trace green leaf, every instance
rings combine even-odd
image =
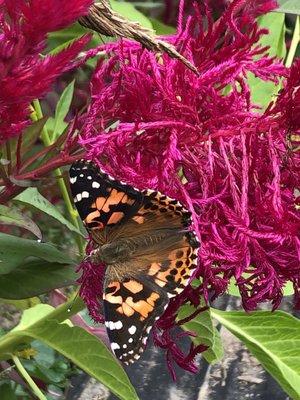
[[[280,58],[284,58],[286,54],[286,50],[284,38],[285,28],[285,13],[278,13],[270,12],[258,18],[259,27],[268,29],[269,31],[268,35],[263,35],[259,41],[259,44],[263,46],[268,46],[270,47],[268,51],[270,56],[276,56]]]
[[[65,49],[69,46],[76,40],[82,36],[87,33],[87,28],[83,27],[79,23],[75,23],[67,28],[54,32],[50,33],[48,36],[48,45],[46,53],[51,55],[60,53],[61,51]],[[92,38],[87,46],[88,49],[96,47],[104,42],[108,42],[115,39],[109,38],[104,36],[102,37],[96,32],[89,32],[93,33]],[[89,64],[94,60],[89,59],[86,64]]]
[[[51,135],[51,139],[53,143],[60,135],[64,131],[67,126],[67,124],[64,120],[67,115],[69,111],[74,91],[74,85],[75,81],[74,80],[68,84],[64,90],[57,104],[55,112],[54,125],[53,131]]]
[[[238,287],[234,278],[231,278],[229,283],[228,290],[228,294],[229,294],[236,297],[241,297]],[[290,296],[294,294],[294,290],[292,282],[287,282],[284,286],[283,288],[284,296]],[[249,274],[243,274],[243,277],[245,277],[249,276]]]
[[[31,232],[37,237],[42,240],[42,234],[38,226],[28,217],[20,212],[17,208],[13,207],[7,207],[3,205],[0,205],[0,224],[16,226],[22,228],[23,228]]]
[[[196,345],[203,344],[210,346],[206,351],[202,353],[203,357],[210,363],[218,362],[223,356],[223,349],[222,344],[218,330],[214,327],[213,322],[211,317],[210,308],[198,314],[195,318],[187,322],[182,326],[184,330],[189,331],[196,333],[197,337],[191,338]],[[189,305],[185,305],[180,308],[178,316],[179,320],[183,319],[189,316],[195,312],[195,308]]]
[[[163,4],[165,3],[161,2],[155,0],[155,2],[151,2],[133,1],[132,4],[136,7],[142,8],[145,9],[149,9],[160,8],[165,5]]]
[[[277,0],[279,6],[277,9],[277,11],[284,13],[291,14],[295,14],[300,15],[300,5],[299,0]]]
[[[12,342],[13,337],[19,336],[25,340],[27,337],[41,341],[62,354],[91,376],[95,378],[104,384],[115,394],[122,400],[138,400],[137,395],[126,374],[120,364],[104,344],[98,338],[79,327],[71,327],[65,324],[61,324],[51,318],[53,311],[44,305],[38,305],[25,311],[20,324],[12,331],[0,340],[0,351],[2,350],[1,345]]]
[[[9,383],[1,383],[0,386],[0,396],[1,400],[18,400],[17,396],[16,396],[15,392]]]
[[[135,22],[139,22],[141,26],[142,26],[149,29],[153,29],[152,25],[149,19],[143,14],[136,9],[132,4],[125,2],[119,2],[115,0],[110,0],[110,3],[113,10],[121,15],[125,18],[131,21]]]
[[[25,330],[29,327],[40,321],[43,318],[50,314],[54,309],[54,307],[48,304],[39,304],[27,310],[25,310],[18,325],[14,328],[11,330],[10,335],[16,331],[21,331]]]
[[[43,243],[33,240],[25,239],[2,233],[0,233],[0,274],[6,274],[19,266],[23,265],[27,261],[29,257],[35,257],[49,262],[53,262],[63,264],[71,264],[75,262],[72,259],[52,245],[51,244]]]
[[[71,285],[75,283],[78,276],[75,271],[77,267],[73,264],[69,265],[64,265],[45,261],[43,260],[35,259],[25,263],[24,263],[9,273],[0,275],[0,298],[14,300],[18,300],[28,298],[49,292],[54,289]]]
[[[282,13],[276,13],[272,12],[267,14],[266,14],[259,18],[259,26],[262,28],[266,28],[269,30],[269,34],[265,35],[260,39],[259,44],[263,46],[269,46],[269,56],[276,56],[280,58],[284,58],[286,54],[285,37],[285,15]],[[259,105],[264,109],[266,108],[272,99],[272,97],[276,92],[276,87],[275,83],[261,80],[262,79],[255,77],[252,73],[248,73],[248,81],[251,91],[252,102]]]
[[[34,122],[23,131],[21,145],[20,154],[24,157],[26,158],[32,149],[32,147],[35,143],[39,137],[42,130],[46,122],[48,117],[44,117]],[[18,137],[17,139],[13,139],[10,141],[11,149],[11,155],[13,163],[15,163],[17,151]]]
[[[264,367],[278,382],[288,395],[295,399],[300,400],[300,321],[287,313],[279,311],[275,312],[269,312],[259,311],[248,314],[244,312],[236,311],[228,312],[211,309],[211,315],[228,329],[243,342],[252,353],[261,363]]]
[[[150,21],[156,34],[157,35],[161,36],[163,35],[167,35],[174,34],[176,31],[176,29],[172,26],[167,25],[158,20],[153,18],[149,18]]]
[[[8,304],[12,305],[17,309],[21,311],[25,311],[24,310],[32,307],[35,305],[40,303],[40,301],[38,297],[34,297],[32,298],[23,299],[19,300],[13,300],[0,298],[0,303]]]
[[[112,354],[100,340],[83,329],[78,327],[70,327],[64,324],[59,324],[54,321],[46,321],[33,328],[27,328],[25,333],[32,337],[39,339],[59,352],[69,359],[91,376],[95,378],[104,384],[115,394],[121,399],[128,400],[134,400],[138,399],[136,393],[123,369]]]
[[[68,228],[70,230],[82,236],[85,236],[81,232],[60,213],[57,208],[44,197],[40,194],[36,188],[30,188],[27,189],[13,199],[24,204],[30,205],[52,217]]]

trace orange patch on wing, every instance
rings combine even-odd
[[[160,272],[156,275],[157,279],[161,280],[162,281],[167,282],[166,276],[170,275],[169,274],[169,272],[167,271],[163,272]]]
[[[96,218],[100,216],[100,212],[97,210],[93,212],[92,212],[89,214],[87,216],[84,220],[85,223],[88,224],[92,222],[93,222],[94,218]]]
[[[96,207],[98,210],[102,210],[103,207],[107,199],[104,197],[98,197],[96,200]]]
[[[135,294],[138,293],[143,290],[143,285],[138,282],[134,280],[131,280],[128,282],[123,283],[123,286],[131,292]]]
[[[158,286],[163,287],[166,285],[166,282],[159,279],[155,279],[155,282]]]
[[[160,297],[158,293],[154,292],[150,293],[152,294],[145,300],[153,307],[154,307],[156,300]]]
[[[134,313],[135,312],[133,308],[128,305],[127,303],[123,302],[121,306],[116,309],[116,311],[127,316],[128,317],[132,316]]]
[[[104,293],[103,295],[103,299],[113,304],[122,304],[123,302],[123,300],[121,296],[115,296],[115,294],[120,288],[120,283],[118,282],[111,282],[108,286],[108,288],[112,288],[116,289],[112,292],[110,293]]]
[[[136,216],[132,218],[133,220],[139,224],[140,224],[144,223],[145,219],[143,216]]]
[[[126,300],[126,303],[138,313],[141,315],[140,321],[141,320],[143,320],[147,318],[150,312],[152,312],[153,308],[154,307],[147,302],[143,300],[140,300],[136,302],[134,302],[132,297],[128,297]]]
[[[150,266],[149,270],[148,271],[148,275],[152,276],[156,274],[156,273],[160,271],[161,267],[161,264],[159,263],[152,263]]]
[[[124,216],[124,213],[122,212],[114,212],[109,219],[107,223],[108,224],[115,224],[121,220]]]
[[[121,296],[116,296],[113,294],[104,294],[103,298],[107,301],[112,304],[122,304],[123,300]]]

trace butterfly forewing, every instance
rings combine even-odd
[[[192,272],[197,265],[197,255],[199,244],[195,234],[190,230],[191,224],[190,214],[178,201],[151,190],[139,191],[130,186],[113,179],[101,171],[92,162],[80,161],[72,166],[70,172],[71,189],[77,209],[87,228],[91,231],[96,249],[105,243],[111,244],[114,250],[128,245],[127,259],[108,260],[103,293],[105,322],[112,349],[120,360],[125,363],[133,362],[139,358],[146,344],[149,333],[154,323],[163,313],[170,299],[183,291],[189,280]]]
[[[72,195],[77,209],[81,218],[88,229],[102,229],[107,226],[111,226],[120,222],[124,219],[128,219],[132,215],[138,210],[142,202],[143,197],[141,193],[133,188],[118,181],[114,180],[105,173],[99,170],[100,169],[91,162],[80,160],[72,165],[70,169],[70,183]]]

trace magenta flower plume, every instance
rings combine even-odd
[[[199,307],[201,297],[212,300],[226,291],[230,278],[235,279],[241,294],[244,308],[252,311],[259,302],[270,301],[275,309],[281,300],[285,283],[290,280],[294,285],[296,297],[299,302],[300,268],[300,217],[296,202],[296,191],[299,186],[299,154],[288,147],[289,134],[300,128],[299,98],[300,63],[296,62],[290,72],[280,62],[267,56],[267,48],[260,47],[257,42],[266,31],[258,28],[255,17],[272,9],[274,2],[233,0],[215,23],[207,7],[195,5],[193,13],[184,22],[181,15],[177,34],[169,39],[199,69],[198,77],[179,61],[144,50],[140,45],[127,41],[107,45],[104,49],[110,53],[108,60],[100,61],[92,81],[92,100],[88,111],[84,118],[84,125],[80,141],[87,151],[87,157],[102,165],[108,173],[141,189],[148,188],[157,189],[183,202],[192,212],[195,230],[202,242],[198,267],[194,275],[202,282],[197,287],[189,285],[183,293],[172,300],[162,318],[157,322],[154,336],[156,344],[168,350],[169,363],[173,359],[183,368],[193,371],[192,358],[199,349],[192,348],[189,355],[183,354],[170,330],[175,325],[178,308],[187,301]],[[275,105],[270,105],[265,113],[259,112],[250,99],[250,89],[245,78],[250,71],[261,79],[278,83],[280,78],[285,78],[284,88]],[[83,281],[81,292],[92,312],[102,293],[98,286],[94,291]],[[101,281],[102,268],[98,277]]]
[[[43,96],[57,77],[72,66],[71,62],[88,42],[90,36],[85,36],[79,39],[58,54],[41,58],[40,53],[45,47],[46,34],[57,29],[64,27],[73,22],[81,15],[87,12],[92,0],[78,0],[70,2],[62,2],[58,0],[33,0],[29,1],[21,0],[5,0],[0,3],[0,115],[0,144],[9,138],[18,135],[28,122],[29,108],[29,103],[36,98]]]

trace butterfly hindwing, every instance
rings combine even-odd
[[[103,291],[105,322],[112,349],[119,360],[127,364],[137,360],[145,347],[149,334],[154,323],[164,312],[170,299],[183,291],[197,265],[197,256],[199,244],[196,235],[191,229],[191,214],[180,202],[156,191],[148,189],[140,191],[107,175],[91,162],[81,160],[72,165],[70,172],[70,182],[75,204],[82,219],[92,235],[96,250],[106,246],[106,260],[108,260]],[[126,259],[116,258],[117,252],[125,247]],[[98,260],[96,256],[92,260]]]
[[[139,280],[136,278],[128,278],[121,282],[117,281],[109,283],[106,287],[103,295],[104,303],[105,323],[110,341],[111,347],[118,359],[127,364],[133,362],[139,358],[145,347],[149,336],[150,331],[156,319],[163,314],[165,308],[168,303],[168,298],[165,292],[145,278]]]

